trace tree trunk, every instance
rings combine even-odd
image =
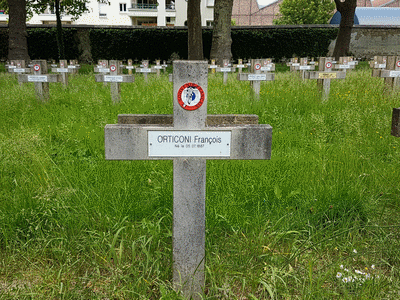
[[[187,14],[188,36],[188,60],[203,60],[203,46],[201,21],[200,0],[188,0]]]
[[[337,60],[342,56],[348,55],[351,38],[351,33],[354,22],[354,17],[355,11],[357,4],[357,0],[346,0],[342,3],[341,0],[335,0],[336,5],[337,9],[341,14],[341,20],[338,35],[336,40],[336,44],[333,53],[334,58]]]
[[[25,60],[27,63],[30,59],[28,52],[27,40],[26,19],[26,0],[8,0],[9,10],[9,45],[8,60]]]
[[[60,0],[55,0],[56,24],[57,35],[56,33],[57,38],[58,56],[58,60],[65,59],[64,46],[63,40],[62,27],[60,11]]]
[[[216,59],[216,63],[219,65],[222,65],[224,59],[231,59],[232,57],[231,46],[232,42],[231,35],[231,18],[232,14],[233,0],[215,0],[214,7],[214,19],[213,30],[212,43],[210,57],[212,59]]]

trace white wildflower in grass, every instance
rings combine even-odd
[[[353,249],[353,253],[357,254],[358,253],[356,249]]]
[[[375,269],[375,265],[371,265],[371,269]]]
[[[344,271],[348,272],[350,271],[346,268],[345,267]]]
[[[340,269],[343,269],[345,267],[342,265],[340,265]]]
[[[357,270],[355,270],[355,273],[362,275],[365,275],[365,273],[361,271]]]
[[[349,282],[349,278],[348,277],[344,277],[342,280],[342,282],[347,283]]]
[[[336,278],[341,278],[342,277],[342,273],[338,272],[337,271]]]

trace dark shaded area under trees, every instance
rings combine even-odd
[[[188,59],[188,33],[186,28],[84,28],[69,26],[64,26],[63,33],[66,59],[72,59],[81,58],[83,63],[90,59],[87,52],[91,53],[92,60],[105,59],[163,59],[167,60],[172,56]],[[287,58],[294,56],[306,56],[315,57],[327,55],[329,43],[336,38],[339,28],[331,27],[304,27],[242,28],[232,28],[232,54],[234,59],[241,58],[253,58],[272,57],[276,59]],[[31,59],[56,59],[58,55],[56,33],[56,28],[51,26],[42,26],[38,29],[28,25],[28,48]],[[203,53],[205,58],[210,58],[212,38],[212,28],[203,28]],[[7,28],[0,28],[0,58],[6,59],[8,50],[8,39]],[[90,47],[86,46],[82,50],[80,42],[84,33],[90,40]],[[86,51],[85,58],[80,57]]]

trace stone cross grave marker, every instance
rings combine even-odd
[[[237,79],[240,81],[250,81],[251,84],[253,88],[254,93],[257,97],[258,99],[260,92],[261,81],[273,81],[275,76],[275,74],[270,72],[264,73],[261,72],[262,68],[262,63],[260,59],[252,59],[252,63],[251,68],[252,73],[238,73]]]
[[[69,65],[67,66],[70,71],[69,73],[72,74],[77,74],[80,68],[80,65],[79,65],[77,60],[70,60]]]
[[[268,58],[269,59],[263,59],[262,62],[261,71],[264,72],[271,72],[275,71],[275,65],[276,64],[272,63],[272,59]]]
[[[345,71],[355,69],[355,65],[354,63],[350,63],[350,61],[349,57],[340,57],[339,59],[339,63],[334,65],[334,69],[337,69]]]
[[[163,70],[165,73],[165,66],[164,68],[161,64],[161,61],[160,60],[156,60],[156,65],[154,66],[153,67],[154,70],[155,68],[158,79],[160,76],[160,70]]]
[[[133,61],[132,59],[128,59],[126,68],[128,71],[128,75],[132,75],[132,70],[136,68],[133,66]]]
[[[228,73],[236,71],[235,70],[235,68],[231,67],[228,59],[224,59],[223,62],[223,66],[216,69],[217,72],[222,72],[223,74],[223,83],[227,85]]]
[[[246,67],[248,66],[243,64],[243,60],[242,59],[238,59],[238,64],[234,65],[235,68],[237,68],[239,73],[242,73],[242,71],[244,68],[248,68]]]
[[[25,73],[31,73],[32,70],[29,68],[25,68],[25,61],[23,60],[11,60],[9,65],[5,66],[8,70],[8,72],[15,73],[20,73],[18,74]]]
[[[151,73],[155,73],[157,69],[149,68],[149,61],[147,60],[143,60],[141,65],[140,68],[136,68],[136,73],[143,73],[145,81],[147,82],[148,78],[148,74]]]
[[[323,80],[319,84],[322,88],[323,92],[322,95],[322,99],[326,101],[329,97],[330,89],[330,83],[331,79],[345,79],[347,73],[343,71],[332,71],[333,64],[331,58],[320,57],[318,65],[319,71],[310,71],[305,74],[305,79],[312,79]]]
[[[211,64],[207,67],[209,67],[210,70],[211,68],[211,73],[213,74],[215,73],[218,66],[216,65],[216,61],[215,59],[211,59]]]
[[[68,85],[68,73],[72,72],[72,69],[68,67],[67,60],[60,60],[59,63],[59,67],[57,66],[52,68],[52,72],[55,73],[60,73],[62,78],[61,80],[65,87],[66,86]]]
[[[385,84],[391,87],[392,88],[399,87],[400,85],[400,56],[388,56],[386,61],[385,64],[385,68],[387,69],[373,69],[372,74],[373,77],[380,77],[385,78]],[[382,62],[382,58],[378,58],[378,62]]]
[[[32,62],[33,66],[32,65],[33,75],[27,74],[22,74],[18,75],[18,82],[23,83],[30,82],[34,82],[36,94],[37,98],[43,101],[49,99],[49,83],[61,82],[61,75],[57,74],[47,74],[47,62],[44,60],[35,60]]]
[[[386,67],[386,62],[387,56],[374,56],[373,60],[369,62],[369,66],[373,69],[385,69]]]
[[[119,61],[115,60],[110,60],[109,63],[110,67],[109,68],[109,75],[105,74],[96,74],[95,77],[95,81],[98,82],[103,82],[110,83],[110,88],[111,96],[113,103],[116,103],[120,101],[120,84],[123,83],[130,83],[134,82],[134,76],[132,75],[122,75],[120,71],[121,67]]]
[[[211,159],[271,159],[272,127],[266,124],[258,124],[258,115],[207,115],[207,82],[207,61],[173,61],[173,115],[118,115],[118,124],[110,124],[105,126],[105,159],[110,160],[173,160],[173,283],[176,290],[180,290],[188,298],[200,299],[205,283],[204,265],[205,257],[205,224],[206,160]]]

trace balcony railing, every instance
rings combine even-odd
[[[138,4],[134,3],[134,5],[133,3],[131,7],[132,9],[136,9],[153,10],[157,10],[157,8],[158,4],[145,4],[147,3],[140,4],[140,3]]]

